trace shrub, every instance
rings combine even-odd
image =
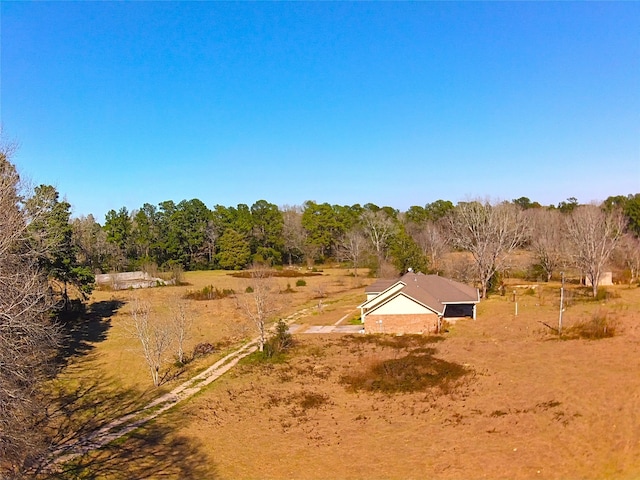
[[[184,298],[192,300],[213,300],[225,298],[236,293],[233,289],[223,289],[221,290],[216,287],[210,285],[204,287],[200,290],[192,291],[188,291],[184,296]]]
[[[193,359],[206,356],[214,352],[216,348],[212,344],[207,342],[199,343],[194,347],[192,357]]]
[[[458,385],[460,380],[470,372],[464,366],[433,357],[430,352],[415,354],[410,354],[404,357],[382,360],[371,360],[363,370],[342,377],[340,381],[352,391],[379,392],[388,394],[421,391],[430,388],[439,388],[444,394],[448,393]]]
[[[267,358],[277,357],[293,346],[293,338],[289,330],[289,325],[282,319],[278,321],[274,334],[266,341],[264,348],[264,356]]]
[[[591,319],[586,321],[580,322],[566,329],[563,333],[563,337],[570,339],[580,338],[594,340],[608,338],[615,336],[617,326],[615,320],[611,319],[606,311],[598,311],[593,314]]]
[[[296,281],[296,285],[297,287],[301,287],[306,286],[306,281],[303,279],[299,279]]]
[[[610,291],[606,289],[601,287],[602,288],[599,288],[597,293],[595,297],[594,296],[594,301],[606,301],[611,299],[618,298],[620,297],[619,293],[618,293],[614,291]]]
[[[247,286],[245,290],[245,293],[253,293],[254,291],[254,290],[251,286]]]

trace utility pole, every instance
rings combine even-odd
[[[561,335],[562,333],[562,322],[563,312],[564,306],[563,308],[564,296],[564,287],[565,279],[564,272],[561,272],[561,282],[560,303],[559,319],[558,334]]]

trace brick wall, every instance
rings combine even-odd
[[[365,333],[413,334],[435,333],[437,329],[438,316],[434,314],[407,314],[385,315],[378,315],[370,314],[365,317]]]

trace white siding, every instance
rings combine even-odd
[[[372,311],[368,312],[372,314],[379,315],[416,314],[434,314],[434,312],[403,295],[398,295],[390,301]]]
[[[367,301],[361,305],[367,311],[386,299],[394,295],[404,287],[405,284],[399,283],[389,288],[391,289],[387,291],[376,295],[368,294],[367,297]],[[376,300],[370,304],[367,303],[374,299]]]

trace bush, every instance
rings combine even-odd
[[[618,298],[620,297],[619,293],[618,293],[614,291],[610,291],[605,288],[600,287],[595,297],[594,296],[594,301],[606,301],[611,299]]]
[[[216,348],[212,344],[207,342],[199,343],[194,347],[192,357],[193,359],[206,356],[214,352]]]
[[[264,356],[267,358],[271,358],[276,357],[282,354],[293,346],[293,338],[289,330],[289,325],[282,319],[278,321],[274,334],[266,341],[264,348]]]
[[[303,279],[299,279],[296,281],[296,285],[297,287],[301,287],[306,286],[306,281]]]
[[[247,286],[245,290],[245,293],[253,293],[254,291],[254,290],[251,286]]]
[[[413,353],[403,357],[383,360],[373,359],[365,363],[363,369],[341,377],[340,382],[344,384],[352,391],[378,392],[390,394],[423,391],[430,388],[438,388],[444,393],[450,393],[469,372],[464,366],[436,358],[429,351],[424,353]]]
[[[598,311],[593,314],[591,319],[589,320],[578,323],[567,329],[563,332],[563,336],[569,339],[573,339],[577,338],[594,340],[613,337],[616,333],[617,326],[615,320],[611,319],[606,311]]]
[[[192,300],[213,300],[225,298],[236,293],[233,289],[223,289],[221,290],[216,287],[210,285],[204,287],[200,290],[194,291],[188,291],[184,296],[184,298]]]

